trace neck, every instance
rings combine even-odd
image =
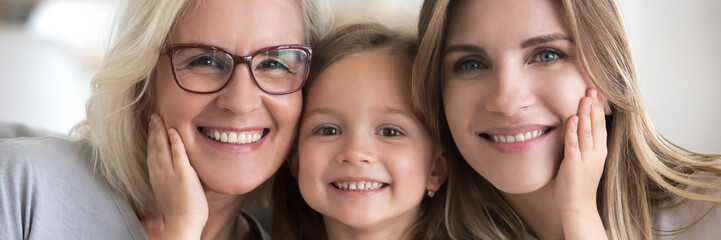
[[[245,238],[250,233],[250,229],[247,222],[243,218],[237,218],[241,210],[243,199],[243,195],[230,195],[218,193],[211,190],[206,190],[206,196],[208,203],[209,214],[208,219],[201,235],[201,239],[236,239],[239,237]],[[236,222],[238,220],[242,222]]]
[[[248,223],[242,218],[238,218],[241,208],[243,199],[243,195],[232,195],[222,194],[206,189],[206,196],[208,204],[208,219],[202,231],[201,239],[247,239],[250,233],[250,229]],[[141,219],[141,223],[149,239],[162,239],[164,228],[164,222],[162,214],[161,215],[145,216]]]
[[[356,227],[348,225],[326,216],[323,217],[326,229],[326,232],[329,240],[347,239],[352,240],[375,240],[384,239],[393,240],[410,239],[408,233],[413,224],[416,219],[417,208],[414,211],[391,219],[387,219],[373,224],[369,226],[361,227]]]
[[[555,203],[553,195],[554,191],[555,179],[541,188],[533,192],[520,194],[501,193],[511,206],[520,216],[531,232],[533,234],[540,239],[564,239],[564,233],[560,214]]]

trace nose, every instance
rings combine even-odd
[[[491,92],[489,96],[486,100],[484,106],[488,112],[495,113],[504,116],[512,116],[533,104],[533,97],[531,93],[528,78],[520,67],[515,68],[506,66],[506,67],[497,68],[494,74],[490,88],[486,90]]]
[[[343,143],[342,148],[337,155],[336,159],[339,164],[359,164],[363,163],[370,164],[376,162],[376,156],[371,136],[360,136],[357,134],[354,136],[349,136]]]
[[[220,91],[216,101],[217,106],[221,109],[231,112],[236,115],[241,115],[253,112],[260,108],[262,105],[261,95],[265,93],[256,86],[252,79],[251,73],[249,68],[245,63],[237,65],[231,78],[225,87]]]

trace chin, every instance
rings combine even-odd
[[[504,181],[500,183],[491,182],[493,185],[495,187],[502,192],[510,194],[523,194],[535,192],[553,182],[555,178],[555,174],[548,176],[526,176],[518,178],[508,181]]]
[[[252,191],[257,188],[264,183],[264,178],[252,178],[236,176],[232,177],[223,177],[219,175],[211,175],[212,176],[207,176],[199,175],[200,180],[204,187],[215,192],[223,194],[232,195],[243,195],[248,193]]]

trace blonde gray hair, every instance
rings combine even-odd
[[[721,173],[721,155],[693,153],[671,143],[660,135],[653,127],[644,110],[629,46],[619,10],[613,0],[584,1],[562,0],[568,31],[575,44],[580,66],[588,75],[600,92],[609,99],[612,115],[608,123],[608,156],[597,199],[600,212],[612,239],[652,239],[654,233],[651,216],[657,211],[675,205],[688,199],[705,201],[717,204],[721,203],[719,177]],[[424,114],[433,134],[445,145],[449,160],[448,200],[446,204],[446,225],[452,237],[458,239],[522,239],[526,230],[522,220],[502,197],[494,187],[468,165],[457,149],[450,134],[441,101],[442,77],[440,73],[441,59],[448,18],[453,4],[450,0],[425,0],[419,20],[420,48],[414,65],[411,94],[416,109]],[[678,233],[690,228],[693,224],[673,232]]]
[[[87,119],[76,126],[73,130],[84,138],[88,139],[93,147],[94,169],[97,169],[112,187],[125,195],[140,217],[157,213],[154,196],[149,183],[146,161],[146,149],[148,125],[151,103],[151,78],[158,59],[161,46],[167,39],[175,22],[184,11],[192,7],[191,3],[203,1],[179,0],[129,0],[118,19],[113,38],[114,41],[100,69],[91,81],[92,94],[87,103]],[[307,44],[314,44],[327,31],[331,24],[330,8],[325,0],[298,0],[303,13],[305,40]]]

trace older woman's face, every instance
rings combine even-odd
[[[444,79],[443,104],[452,135],[462,155],[473,168],[500,190],[507,193],[525,193],[534,191],[552,182],[562,158],[562,152],[565,121],[577,111],[580,100],[592,84],[582,72],[576,59],[575,47],[566,30],[561,1],[548,0],[530,1],[511,1],[467,0],[456,2],[449,22],[442,71]]]
[[[228,85],[220,91],[212,94],[200,94],[184,91],[176,84],[167,55],[161,55],[157,64],[153,109],[163,117],[167,127],[176,128],[182,137],[189,159],[205,186],[217,192],[233,194],[247,193],[272,176],[284,160],[292,143],[302,104],[302,92],[281,95],[271,95],[262,91],[253,81],[247,64],[238,64]],[[193,43],[211,45],[224,48],[238,55],[246,55],[266,47],[285,44],[303,44],[303,20],[300,5],[294,0],[205,0],[195,4],[191,3],[190,8],[178,20],[170,36],[170,43]],[[206,134],[221,134],[260,138],[246,144],[228,143],[209,138]]]

